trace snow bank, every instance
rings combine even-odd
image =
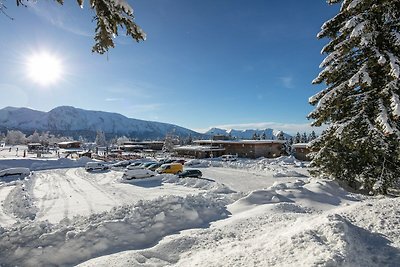
[[[115,208],[109,212],[94,214],[88,217],[76,217],[72,220],[67,219],[55,225],[45,222],[28,222],[15,225],[11,228],[0,228],[0,258],[5,265],[41,266],[58,265],[72,265],[94,257],[130,249],[142,249],[153,245],[163,237],[181,230],[190,228],[205,227],[212,221],[227,217],[228,213],[225,207],[227,203],[211,195],[196,195],[198,196],[179,197],[175,196],[161,197],[152,201],[141,201],[136,204]]]
[[[331,209],[345,203],[353,202],[357,202],[361,200],[362,196],[349,193],[341,188],[336,182],[328,180],[308,179],[308,181],[298,180],[294,182],[281,183],[277,182],[272,186],[267,189],[257,190],[251,192],[246,196],[229,206],[229,211],[234,214],[254,208],[260,205],[269,204],[274,204],[284,202],[292,202],[304,207],[311,208],[317,210],[324,210]]]
[[[388,240],[380,234],[371,232],[357,226],[344,217],[338,214],[324,215],[313,216],[311,220],[302,218],[301,217],[285,231],[279,231],[279,238],[274,239],[275,244],[268,243],[268,254],[259,259],[266,266],[278,266],[282,264],[289,266],[301,265],[302,266],[395,266],[399,263],[400,255],[398,249],[391,247]]]
[[[235,161],[222,161],[218,158],[210,159],[197,159],[191,160],[185,163],[185,166],[189,166],[195,168],[220,167],[239,169],[244,169],[258,171],[273,171],[285,169],[287,165],[291,165],[297,167],[306,167],[307,163],[302,161],[297,160],[294,156],[282,156],[277,158],[260,158],[255,160],[251,159],[240,158]],[[300,174],[293,171],[293,175],[286,175],[283,177],[288,177],[292,176],[297,177],[304,177]]]
[[[273,175],[273,177],[303,177],[307,177],[307,176],[297,172],[293,170],[280,170],[276,171]]]
[[[212,180],[203,178],[179,178],[178,176],[174,175],[164,175],[162,179],[163,183],[171,183],[188,187],[195,188],[218,194],[229,194],[234,193],[236,192],[231,189],[223,184],[218,183]]]
[[[32,192],[32,188],[33,184],[29,176],[23,180],[12,183],[8,183],[15,185],[15,186],[7,196],[4,201],[3,207],[8,214],[13,214],[16,218],[26,220],[34,220],[36,216],[38,210],[36,206],[34,205],[33,201],[33,197],[30,192]]]
[[[44,170],[49,169],[67,168],[80,167],[84,167],[87,162],[94,161],[87,157],[83,157],[77,160],[74,160],[66,158],[54,159],[27,159],[29,158],[23,159],[0,159],[0,170],[9,168],[20,167],[24,167],[28,168],[32,171]]]

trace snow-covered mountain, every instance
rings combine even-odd
[[[265,133],[266,139],[272,140],[277,139],[277,136],[280,131],[269,128],[263,129],[254,129],[238,130],[232,129],[228,130],[217,128],[212,128],[206,132],[205,135],[213,136],[214,135],[222,135],[231,136],[232,138],[243,139],[252,139],[255,133],[259,136],[263,136],[264,132]],[[292,136],[288,134],[284,133],[283,134],[286,139],[288,139],[292,137]]]
[[[55,108],[48,112],[38,111],[26,108],[7,107],[0,110],[0,129],[4,130],[8,129],[19,130],[26,132],[41,131],[49,131],[50,133],[66,135],[77,137],[78,136],[93,137],[98,130],[103,130],[107,136],[121,136],[123,135],[136,138],[145,138],[149,139],[164,138],[169,132],[179,136],[187,136],[192,135],[193,137],[200,136],[201,134],[185,128],[176,125],[164,123],[128,118],[120,114],[98,111],[93,111],[76,108],[69,106],[61,106]]]

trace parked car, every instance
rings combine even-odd
[[[182,163],[180,164],[184,165],[186,161],[183,159],[178,159],[173,161],[176,163]]]
[[[125,168],[130,169],[136,169],[138,165],[139,167],[139,165],[143,163],[141,162],[134,162],[130,164]]]
[[[147,169],[140,168],[138,169],[127,169],[125,170],[123,175],[122,178],[125,179],[129,180],[132,179],[146,178],[151,177],[156,175],[156,173],[152,171]]]
[[[15,175],[25,176],[29,176],[30,174],[30,170],[29,168],[21,167],[14,167],[16,168],[11,168],[5,169],[0,171],[0,177]]]
[[[178,174],[178,177],[183,178],[188,177],[201,178],[202,176],[202,172],[200,170],[196,169],[187,169],[182,172],[183,173]]]
[[[157,171],[155,170],[160,167],[162,164],[163,163],[154,163],[152,164],[146,168],[153,171]]]
[[[131,164],[126,168],[129,169],[142,169],[146,168],[151,165],[155,163],[158,163],[153,161],[151,162],[136,162],[132,164]]]
[[[168,158],[163,158],[165,159],[161,159],[159,162],[163,164],[165,164],[172,163],[176,160]]]
[[[236,161],[237,159],[237,155],[224,155],[220,157],[222,158],[221,159],[224,161]]]
[[[113,164],[112,167],[123,167],[123,168],[128,166],[129,164],[130,166],[130,161],[128,160],[123,160],[125,161],[120,161],[116,163]]]
[[[87,162],[85,166],[86,171],[102,170],[106,170],[109,169],[109,165],[107,163],[103,162]]]
[[[177,174],[181,173],[183,171],[183,167],[182,164],[178,163],[167,163],[169,164],[164,164],[160,166],[160,167],[156,169],[157,173],[162,173]]]

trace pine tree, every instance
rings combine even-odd
[[[277,138],[277,140],[285,140],[285,137],[283,132],[281,131],[279,131],[276,136]]]
[[[94,40],[95,40],[95,44],[92,49],[92,52],[103,54],[107,52],[110,48],[114,48],[115,46],[113,39],[119,34],[118,30],[123,28],[126,30],[125,35],[132,38],[138,42],[146,39],[146,35],[138,25],[134,21],[134,16],[132,7],[124,0],[115,1],[103,0],[90,0],[92,1],[77,0],[78,5],[83,8],[85,3],[89,7],[94,11],[94,16],[93,20],[96,24]],[[37,1],[27,0],[16,0],[17,6],[25,6],[26,8],[28,2],[34,3]],[[0,0],[0,12],[10,17],[6,12],[6,7],[3,0]],[[62,5],[65,0],[53,0]]]
[[[262,140],[266,140],[267,138],[265,131],[264,131],[261,137]]]
[[[193,139],[191,134],[190,133],[186,141],[187,146],[188,145],[192,145],[193,143]]]
[[[399,82],[400,74],[400,0],[328,0],[329,4],[342,3],[339,13],[323,25],[317,38],[329,38],[330,42],[323,48],[321,52],[328,54],[320,66],[323,70],[313,82],[315,84],[325,83],[328,87],[310,98],[310,103],[316,107],[314,111],[309,114],[314,126],[328,125],[328,129],[318,138],[312,142],[312,149],[317,152],[313,155],[312,166],[317,168],[314,174],[326,175],[343,182],[355,189],[363,189],[369,193],[387,193],[387,189],[397,183],[400,176],[400,154],[399,150],[400,120]]]
[[[307,143],[308,141],[307,133],[305,132],[301,135],[301,139],[300,142],[303,143]]]
[[[301,136],[299,132],[297,132],[295,138],[294,139],[294,143],[300,143],[301,141]]]
[[[254,134],[252,136],[252,140],[259,140],[260,139],[258,134],[256,133],[258,132],[254,132]]]
[[[317,137],[315,131],[313,131],[309,134],[308,138],[308,142],[310,142],[316,139]]]

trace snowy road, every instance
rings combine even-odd
[[[114,207],[121,206],[127,204],[133,204],[141,200],[148,200],[155,199],[164,195],[173,195],[180,196],[199,193],[198,189],[181,186],[167,183],[164,184],[159,181],[134,184],[121,183],[117,180],[123,175],[118,171],[111,171],[92,173],[88,173],[82,168],[67,168],[63,169],[57,169],[40,171],[36,171],[32,176],[26,187],[6,186],[0,187],[0,200],[1,204],[0,215],[0,226],[10,225],[18,219],[11,213],[15,212],[22,214],[19,219],[23,219],[33,212],[35,220],[42,221],[46,220],[55,223],[65,218],[72,218],[77,215],[86,216],[92,214],[110,210]],[[19,199],[13,197],[20,194],[21,190],[26,193],[26,197]],[[23,210],[29,210],[31,213],[27,215]]]

